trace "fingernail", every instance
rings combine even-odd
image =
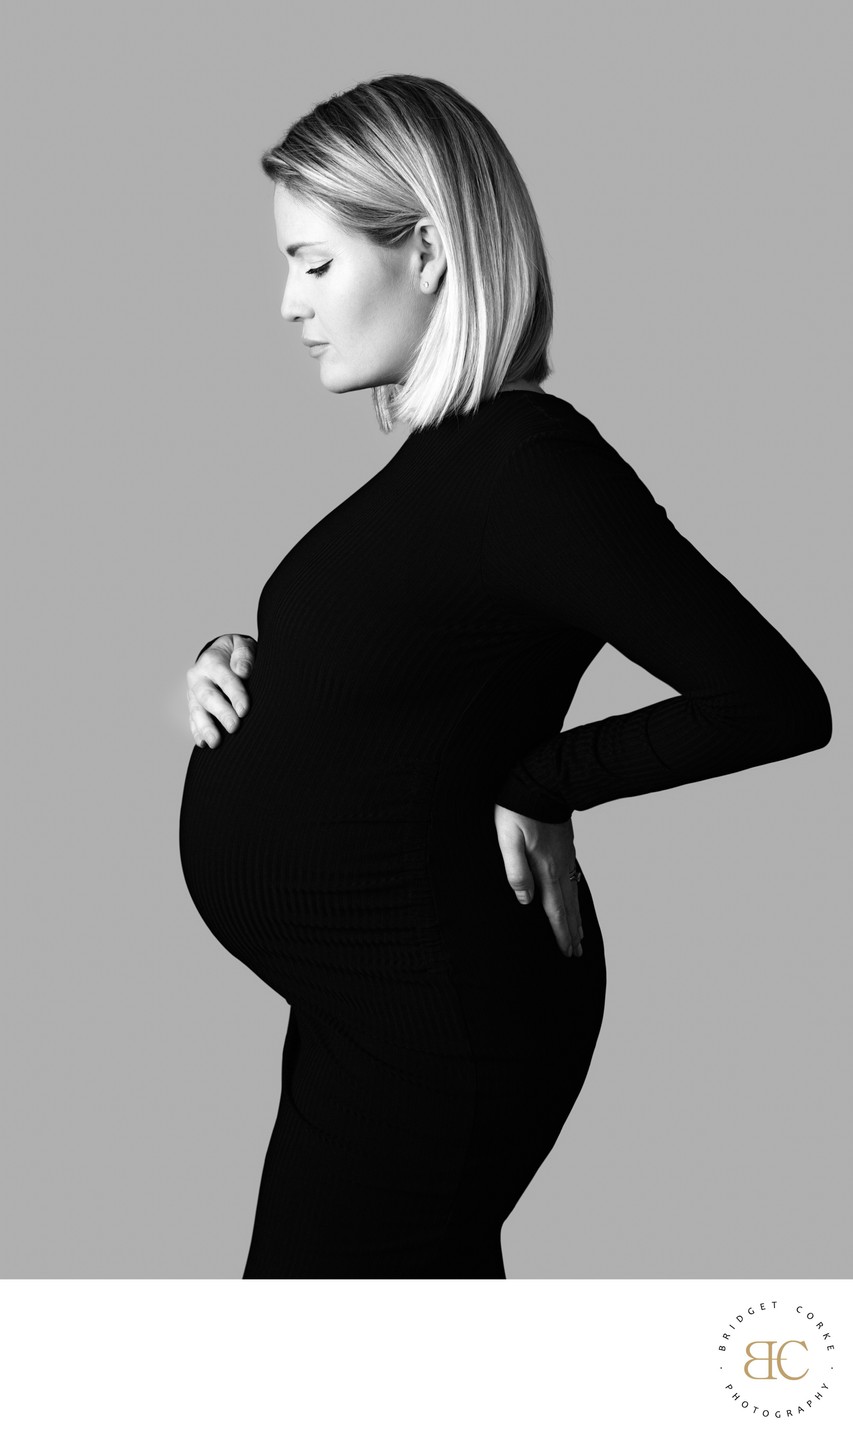
[[[517,894],[519,902],[523,904],[527,904],[530,900],[529,894],[525,892],[522,892]]]

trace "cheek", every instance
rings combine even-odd
[[[405,344],[411,327],[412,296],[406,289],[401,276],[371,265],[344,273],[340,265],[336,285],[318,293],[317,304],[330,333],[336,332],[343,343],[372,350],[378,345],[395,348]]]
[[[391,307],[387,288],[376,283],[372,277],[362,281],[351,294],[349,309],[352,322],[364,328],[373,326],[383,321]]]
[[[365,327],[370,329],[375,340],[391,353],[396,354],[408,349],[412,335],[416,328],[416,315],[411,292],[400,282],[393,284],[386,284],[371,295],[365,308]]]
[[[333,323],[340,336],[342,342],[353,355],[360,353],[366,356],[373,354],[387,342],[390,321],[386,295],[374,290],[367,292],[351,293],[336,311]]]

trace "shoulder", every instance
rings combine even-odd
[[[522,405],[510,416],[504,432],[505,454],[511,469],[513,460],[523,456],[526,460],[535,457],[546,463],[549,459],[558,464],[573,466],[572,460],[583,461],[586,467],[592,460],[602,461],[617,470],[628,467],[624,459],[604,437],[593,421],[568,401],[556,395],[548,394],[529,396],[530,402]]]
[[[560,531],[569,523],[578,534],[592,526],[604,531],[621,527],[631,531],[632,526],[657,526],[668,517],[666,509],[632,465],[606,440],[592,420],[565,400],[547,395],[544,402],[529,405],[523,415],[517,415],[510,441],[506,443],[491,491],[491,524],[511,530],[518,524],[538,523],[540,529],[553,524]]]
[[[599,482],[641,482],[633,468],[603,435],[593,421],[568,401],[552,394],[544,394],[512,416],[513,421],[505,435],[503,471],[511,483],[512,477],[529,479],[535,474],[573,479],[580,483],[586,479]]]

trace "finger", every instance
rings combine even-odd
[[[238,718],[244,716],[249,707],[249,694],[244,684],[231,667],[234,655],[210,645],[199,657],[196,664],[188,672],[188,693],[194,693],[223,723],[232,733],[238,724],[232,720],[226,721],[225,716],[228,712],[227,705],[223,708],[218,696],[224,693],[230,701],[231,708]],[[212,702],[207,702],[199,692],[199,684],[203,680],[211,685]],[[255,660],[244,637],[237,635],[242,639],[243,653],[247,656],[250,667]]]
[[[226,694],[238,718],[244,716],[249,706],[249,694],[241,679],[228,667],[225,672],[217,671],[213,676],[220,689]]]
[[[234,712],[240,717],[244,716],[249,706],[249,695],[238,673],[248,676],[254,663],[254,655],[248,644],[255,642],[242,635],[232,635],[236,645],[233,651],[211,645],[200,655],[196,666],[202,670],[201,676],[216,685],[230,700]],[[189,686],[197,688],[198,678],[194,671],[190,669]],[[231,732],[238,725],[228,726]],[[218,706],[214,711],[220,716]],[[224,642],[229,643],[229,637]]]
[[[531,902],[535,888],[535,882],[526,859],[523,833],[517,827],[512,834],[507,834],[501,830],[497,832],[508,883],[515,893],[519,902],[526,905]]]
[[[584,935],[581,911],[580,886],[584,879],[574,851],[574,844],[573,842],[571,862],[567,870],[568,873],[575,872],[575,878],[569,880],[569,885],[572,896],[572,910],[576,915],[578,940],[581,945]],[[582,956],[582,945],[579,950]]]
[[[214,733],[212,725],[207,724],[200,728],[196,724],[191,718],[190,726],[195,746],[201,748],[208,746],[212,748],[217,746],[219,741],[219,736],[218,732]]]
[[[567,875],[571,868],[566,873],[562,881],[562,891],[567,917],[567,921],[574,955],[582,956],[582,943],[583,933],[580,912],[578,889],[578,884]]]
[[[233,648],[230,663],[234,672],[244,677],[250,674],[254,665],[254,652],[256,645],[255,640],[244,635],[234,634],[233,639]]]
[[[219,731],[206,715],[205,711],[196,703],[192,703],[190,710],[190,725],[195,745],[201,747],[208,746],[212,748],[217,746],[221,740]]]
[[[219,732],[215,724],[211,723],[209,715],[214,715],[229,733],[234,732],[239,725],[239,718],[226,695],[210,679],[200,678],[188,691],[188,704],[191,724],[198,735],[214,747],[219,740]]]
[[[567,904],[559,875],[555,874],[540,874],[542,903],[560,950],[567,956],[573,956],[573,945]]]

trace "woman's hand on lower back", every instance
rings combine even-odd
[[[216,747],[220,741],[219,730],[208,715],[214,715],[229,732],[234,732],[249,706],[249,696],[242,679],[251,675],[254,664],[256,640],[247,635],[228,634],[220,637],[202,651],[195,663],[187,671],[187,692],[190,727],[196,746]]]
[[[562,823],[541,822],[496,804],[494,811],[495,826],[509,884],[520,902],[541,901],[561,951],[567,955],[582,955],[583,934],[576,881],[570,879],[569,874],[576,866],[572,821]]]

